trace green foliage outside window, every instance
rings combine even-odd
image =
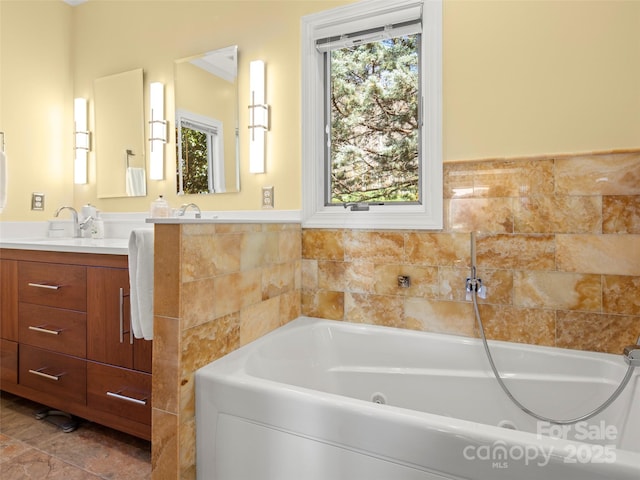
[[[182,154],[181,165],[178,167],[182,169],[183,190],[184,194],[193,194],[208,193],[209,189],[208,184],[208,137],[207,133],[186,127],[182,127],[181,144]],[[179,171],[178,173],[178,183],[179,181]]]
[[[419,202],[419,157],[418,146],[420,125],[418,116],[419,74],[418,46],[420,36],[416,34],[335,50],[330,53],[331,103],[331,125],[330,170],[331,174],[330,203],[359,202]]]

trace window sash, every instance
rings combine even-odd
[[[390,24],[386,23],[379,26],[349,33],[323,38],[316,40],[316,48],[319,53],[324,53],[343,48],[361,44],[371,43],[388,38],[394,38],[422,33],[422,22],[420,18],[418,18],[395,24]]]
[[[418,62],[418,89],[415,100],[417,104],[418,140],[417,144],[418,166],[418,199],[414,201],[384,201],[358,202],[359,203],[381,206],[386,205],[421,205],[423,201],[422,177],[423,173],[422,144],[420,140],[422,138],[423,118],[422,78],[423,72],[421,49],[422,42],[421,33],[421,20],[411,21],[411,29],[395,30],[393,35],[389,34],[385,38],[395,38],[407,35],[420,34],[416,47]],[[324,73],[325,82],[324,89],[325,120],[324,165],[325,170],[324,179],[324,206],[329,207],[342,207],[344,203],[332,201],[332,184],[333,162],[331,137],[333,128],[332,121],[331,97],[332,93],[331,70],[331,51],[340,48],[347,48],[343,46],[330,49],[326,48],[323,53]],[[362,44],[374,43],[384,39],[380,38],[369,41],[357,43]],[[369,32],[381,30],[378,28],[373,28]]]
[[[374,26],[376,27],[388,25],[400,25],[407,22],[421,22],[423,15],[423,1],[402,2],[380,1],[381,6],[374,9],[368,12],[364,15],[357,15],[352,16],[347,20],[341,19],[331,20],[315,28],[312,35],[313,41],[317,43],[323,39],[342,36],[347,31],[353,32],[351,35],[369,30]]]

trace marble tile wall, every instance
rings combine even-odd
[[[480,306],[488,337],[512,341],[618,353],[624,345],[635,342],[640,331],[640,240],[640,152],[445,163],[445,228],[440,232],[301,229],[299,225],[240,224],[230,225],[156,225],[152,465],[152,480],[195,479],[194,370],[302,314],[327,318],[473,336],[477,334],[471,303],[465,300],[464,283],[470,268],[470,231],[477,231],[477,270],[488,290],[488,297]],[[410,275],[411,288],[397,288],[397,275]]]
[[[635,343],[640,331],[640,234],[640,151],[617,153],[445,163],[444,170],[445,224],[442,232],[334,230],[304,230],[302,252],[302,313],[311,316],[473,336],[478,334],[471,303],[465,300],[464,283],[470,271],[470,231],[477,231],[476,248],[478,274],[488,289],[488,298],[481,301],[480,310],[488,337],[512,341],[618,353],[628,344]],[[398,288],[397,275],[410,275],[411,288]]]
[[[156,228],[155,263],[152,440],[152,479],[195,479],[195,397],[194,374],[197,369],[284,324],[300,315],[301,255],[301,230],[299,224],[193,224],[173,225],[157,224]]]

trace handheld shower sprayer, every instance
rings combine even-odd
[[[476,258],[476,247],[475,232],[470,232],[470,276],[466,280],[465,287],[467,294],[467,300],[471,300],[471,293],[474,292],[481,298],[486,298],[486,288],[482,284],[482,280],[477,277]]]
[[[479,310],[477,297],[484,298],[482,294],[486,293],[480,279],[476,275],[475,233],[471,231],[471,245],[470,249],[471,261],[471,275],[466,282],[467,299],[472,300],[479,331],[487,358],[495,378],[503,391],[512,402],[525,413],[539,420],[554,424],[569,425],[590,419],[600,413],[616,400],[629,382],[635,367],[640,367],[640,336],[635,345],[631,345],[624,348],[623,357],[628,366],[625,375],[616,389],[603,403],[590,412],[572,419],[555,419],[541,415],[529,409],[516,399],[504,382],[496,366],[489,348]]]

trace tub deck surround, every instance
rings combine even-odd
[[[145,222],[157,224],[245,224],[282,223],[300,223],[301,219],[301,212],[298,210],[260,210],[256,211],[252,210],[242,211],[201,211],[201,218],[195,218],[195,211],[189,209],[184,215],[180,216],[175,215],[167,218],[147,218]]]
[[[301,317],[196,372],[196,401],[198,478],[210,480],[263,479],[389,478],[418,479],[466,478],[483,479],[636,479],[640,474],[640,434],[634,426],[640,421],[640,372],[636,372],[622,396],[602,413],[588,421],[562,428],[530,418],[507,399],[492,376],[481,342],[477,339]],[[490,346],[513,394],[536,412],[556,418],[573,418],[593,410],[614,391],[627,368],[622,356],[493,341]],[[246,462],[245,451],[253,451],[251,462]]]

